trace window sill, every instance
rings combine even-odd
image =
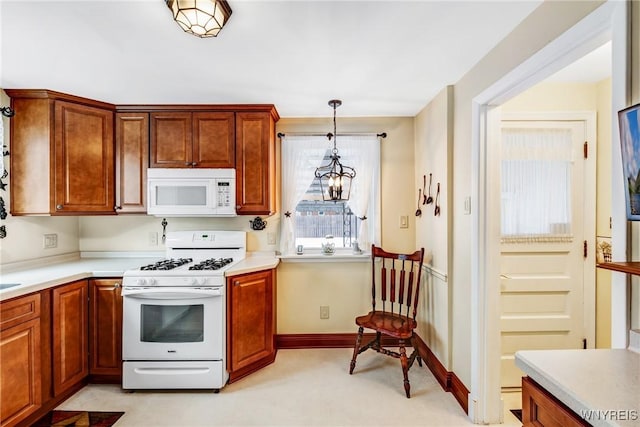
[[[358,262],[368,262],[371,258],[370,253],[363,252],[362,254],[342,253],[338,253],[331,255],[324,255],[320,253],[289,254],[281,255],[277,256],[285,263],[313,263]]]

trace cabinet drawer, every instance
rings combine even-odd
[[[41,297],[40,293],[35,293],[29,295],[5,302],[0,303],[0,331],[40,316],[41,304]]]
[[[523,427],[530,427],[541,426],[548,427],[586,427],[590,425],[565,405],[534,381],[527,377],[522,377],[522,383]]]

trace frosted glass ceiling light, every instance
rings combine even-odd
[[[167,5],[171,11],[174,19],[181,27],[184,31],[202,38],[211,37],[216,37],[228,20],[232,13],[230,6],[225,0],[165,0]]]
[[[334,134],[328,133],[327,136],[330,141],[333,137],[333,148],[329,164],[318,167],[315,172],[315,176],[320,183],[323,200],[328,201],[345,201],[349,199],[351,184],[352,179],[356,176],[356,171],[352,168],[341,164],[339,160],[338,151],[336,145],[337,136],[336,129],[336,108],[343,103],[339,100],[330,100],[328,104],[333,107],[334,113],[333,121],[334,127]]]

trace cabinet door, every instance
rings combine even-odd
[[[54,212],[58,214],[83,213],[114,213],[114,152],[113,129],[113,111],[62,101],[55,101],[55,159],[54,163],[55,183]]]
[[[236,113],[236,198],[238,214],[269,215],[275,211],[275,139],[274,135],[275,125],[269,113],[249,112]]]
[[[197,112],[193,114],[193,162],[195,167],[212,168],[235,168],[235,114],[232,112]]]
[[[275,354],[274,337],[275,333],[273,283],[272,271],[263,271],[229,278],[230,298],[230,328],[228,348],[230,349],[229,362],[230,374],[233,380],[233,374],[254,364],[263,365],[262,361],[266,359],[272,361]]]
[[[88,333],[87,280],[82,280],[52,289],[53,356],[53,388],[55,396],[81,381],[88,375]]]
[[[94,375],[121,376],[122,368],[122,312],[121,279],[92,279],[89,281],[90,291],[90,361],[89,374]]]
[[[178,168],[190,167],[193,161],[192,154],[192,116],[190,112],[168,112],[164,113],[151,113],[150,158],[150,167],[165,168],[175,167]]]
[[[35,294],[6,302],[1,303],[0,345],[0,418],[2,425],[14,425],[38,410],[42,403],[42,379],[41,343],[40,294]]]
[[[149,113],[116,113],[116,213],[146,213],[146,200],[147,176],[146,172],[149,162]]]

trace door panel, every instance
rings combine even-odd
[[[584,121],[503,121],[503,129],[533,129],[533,133],[550,129],[569,129],[572,144],[571,159],[568,167],[570,204],[570,231],[557,234],[503,238],[501,246],[501,337],[502,354],[501,363],[501,387],[520,387],[522,373],[514,364],[515,351],[529,349],[560,349],[581,348],[585,336],[584,305],[584,281],[585,263],[583,255],[583,242],[585,238],[584,190],[585,164],[582,153],[583,144],[586,138],[586,125]],[[549,198],[556,203],[566,203],[566,200],[558,200],[556,196],[565,192],[559,190]],[[535,182],[531,182],[531,191],[536,192]],[[551,153],[548,162],[556,161]]]

